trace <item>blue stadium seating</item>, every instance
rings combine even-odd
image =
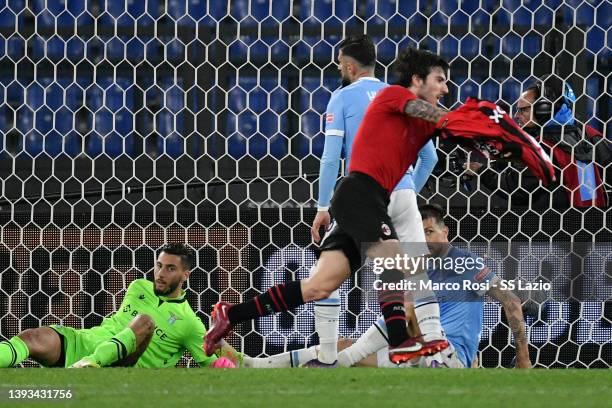
[[[474,35],[468,35],[460,40],[460,55],[469,61],[479,55],[479,41]]]
[[[11,28],[14,30],[16,25],[17,18],[16,14],[13,10],[6,8],[0,11],[0,28],[6,29]]]
[[[576,10],[576,24],[583,27],[587,29],[595,24],[595,10],[587,3],[582,4],[584,5],[579,6]]]
[[[518,99],[520,95],[521,91],[521,84],[516,80],[507,80],[502,83],[502,99],[510,105],[514,105]]]
[[[228,153],[237,159],[247,153],[256,158],[260,158],[267,154],[269,144],[270,154],[281,159],[287,152],[286,138],[282,135],[286,133],[285,123],[280,120],[280,129],[278,116],[288,108],[288,95],[285,90],[288,83],[284,82],[279,88],[276,78],[261,78],[259,86],[255,77],[242,77],[239,83],[241,88],[248,90],[248,107],[247,103],[247,92],[235,87],[228,94],[228,108],[233,113],[228,116],[227,132],[228,138]]]
[[[478,97],[479,91],[478,86],[475,82],[471,80],[466,80],[460,87],[459,101],[464,102],[469,97]]]
[[[326,107],[332,92],[338,87],[339,81],[337,76],[325,77],[322,85],[320,77],[306,77],[302,78],[302,91],[300,94],[300,106],[301,112],[305,112],[301,115],[301,124],[300,133],[298,136],[299,146],[298,153],[299,157],[304,157],[310,152],[320,157],[323,151],[324,141],[322,118],[325,113]]]
[[[500,98],[500,86],[497,82],[492,80],[488,80],[481,85],[481,93],[480,98],[495,102]]]
[[[546,32],[553,26],[554,22],[554,12],[546,7],[542,7],[537,10],[533,13],[534,24],[540,32]]]
[[[612,4],[608,1],[603,1],[598,5],[596,13],[596,24],[603,29],[609,29],[612,24]]]
[[[455,37],[451,36],[447,36],[441,40],[440,44],[440,48],[441,56],[445,58],[448,61],[458,55],[459,41]]]
[[[605,32],[597,27],[592,27],[587,33],[586,41],[587,47],[589,50],[595,53],[599,52],[605,45]]]
[[[489,13],[488,13],[482,9],[479,9],[474,13],[470,15],[472,27],[489,27],[491,18]]]
[[[513,58],[518,55],[521,51],[521,40],[519,36],[511,32],[502,38],[502,52],[505,56],[509,58]]]
[[[531,33],[524,36],[523,39],[523,52],[527,55],[531,57],[535,57],[543,50],[542,37],[539,35]]]

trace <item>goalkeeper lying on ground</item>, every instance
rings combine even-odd
[[[69,327],[57,325],[25,330],[9,340],[0,343],[0,367],[10,367],[20,363],[29,357],[47,367],[74,367],[131,366],[149,368],[174,367],[186,349],[200,366],[216,365],[217,355],[207,357],[203,351],[203,340],[206,330],[203,323],[196,315],[186,300],[182,285],[188,278],[193,261],[193,256],[190,250],[182,244],[168,244],[163,247],[157,259],[154,271],[155,283],[144,279],[137,279],[130,284],[119,310],[96,327],[79,330]],[[235,351],[225,343],[220,351],[234,361],[237,357]],[[227,358],[222,358],[219,365],[226,366]]]

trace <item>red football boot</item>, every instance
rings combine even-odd
[[[232,328],[228,315],[228,311],[232,305],[227,302],[218,302],[214,307],[211,315],[212,321],[210,330],[206,333],[205,338],[204,350],[207,356],[212,356],[220,346],[220,343],[223,338],[228,335]]]

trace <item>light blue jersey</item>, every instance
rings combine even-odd
[[[358,129],[369,104],[374,98],[379,90],[388,85],[374,77],[363,77],[349,85],[334,91],[327,106],[325,121],[325,143],[321,163],[319,178],[319,195],[318,203],[319,207],[328,207],[329,205],[338,174],[342,149],[344,149],[345,165],[345,170],[348,169],[351,153],[352,145]]]
[[[470,368],[477,351],[483,324],[484,299],[485,291],[474,291],[467,289],[465,290],[435,291],[440,307],[440,314],[441,324],[448,340],[453,345],[460,360],[466,368]],[[477,261],[480,259],[467,250],[452,247],[441,263],[442,269],[428,269],[428,275],[433,285],[441,283],[449,284],[458,283],[460,288],[463,288],[464,280],[479,283],[490,282],[496,275],[485,265]],[[387,335],[384,319],[382,317],[376,322],[380,329]],[[455,268],[449,268],[452,264]]]
[[[468,289],[457,291],[436,291],[440,307],[441,324],[449,341],[455,348],[458,356],[466,368],[469,368],[476,355],[483,324],[484,299],[485,291],[474,291]],[[452,247],[443,262],[442,266],[453,264],[456,268],[429,269],[427,272],[432,283],[440,282],[449,283],[459,283],[462,289],[465,280],[481,283],[491,281],[495,275],[487,266],[483,267],[482,258],[477,257],[467,250]],[[466,263],[469,258],[474,261]]]
[[[335,91],[332,95],[327,107],[325,121],[325,144],[320,167],[319,184],[318,207],[328,209],[338,174],[342,150],[344,149],[346,172],[350,161],[352,145],[358,129],[369,104],[374,98],[379,90],[387,86],[387,84],[373,77],[363,77],[349,85]],[[409,171],[400,182],[397,189],[411,188],[418,192],[425,183],[437,161],[437,155],[433,144],[430,140],[419,153],[419,159],[414,170]]]

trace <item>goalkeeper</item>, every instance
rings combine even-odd
[[[81,330],[59,325],[25,330],[8,341],[0,342],[0,367],[10,367],[20,363],[29,357],[47,367],[79,367],[130,366],[152,368],[174,367],[187,349],[200,366],[211,366],[218,358],[216,354],[208,358],[203,351],[203,339],[206,329],[187,301],[182,286],[189,276],[193,261],[192,252],[183,244],[166,244],[160,251],[154,270],[154,282],[139,278],[130,284],[119,310],[96,327]],[[232,359],[233,349],[224,342],[222,349]]]

